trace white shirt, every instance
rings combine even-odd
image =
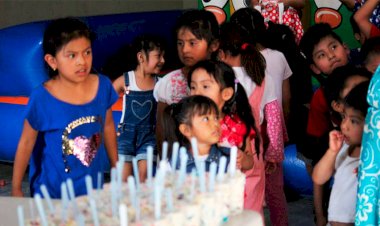
[[[335,162],[335,168],[334,181],[332,189],[330,196],[330,200],[328,210],[328,221],[340,222],[347,223],[351,223],[355,222],[356,203],[358,180],[357,176],[353,171],[359,166],[359,157],[350,157],[348,154],[348,145],[344,144],[339,152]]]
[[[260,51],[263,56],[264,56],[266,63],[266,68],[265,72],[267,77],[267,74],[270,78],[271,76],[272,81],[271,83],[267,82],[275,92],[275,95],[278,101],[281,108],[282,108],[282,88],[283,80],[285,80],[289,78],[292,74],[292,72],[284,55],[279,51],[268,48],[267,48]]]

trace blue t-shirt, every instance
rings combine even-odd
[[[86,194],[85,176],[90,175],[93,180],[93,186],[97,185],[97,174],[104,171],[103,163],[105,162],[100,153],[105,151],[103,138],[104,138],[103,128],[106,116],[106,112],[116,101],[118,97],[109,79],[103,75],[99,75],[99,84],[97,93],[94,99],[88,103],[80,105],[75,105],[64,102],[54,97],[44,88],[43,84],[39,85],[32,93],[30,97],[26,112],[26,118],[33,129],[39,132],[37,145],[34,148],[30,162],[29,177],[31,192],[32,195],[40,192],[40,185],[45,184],[52,198],[61,198],[60,185],[69,178],[73,180],[75,195],[81,195]]]

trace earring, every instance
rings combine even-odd
[[[53,66],[52,69],[55,73],[56,69],[55,66],[54,68]]]

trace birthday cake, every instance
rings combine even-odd
[[[140,183],[130,176],[127,183],[121,181],[121,170],[115,168],[111,170],[111,182],[106,184],[100,189],[93,189],[90,180],[86,183],[88,194],[84,196],[76,197],[73,193],[72,183],[69,181],[61,185],[62,197],[61,201],[53,204],[46,193],[44,199],[39,195],[35,195],[35,203],[39,214],[25,220],[25,225],[72,225],[81,226],[94,225],[125,226],[129,225],[138,226],[219,226],[228,221],[230,217],[241,213],[243,209],[245,180],[245,174],[235,168],[233,163],[226,173],[223,169],[216,173],[216,163],[210,172],[204,172],[201,167],[190,174],[185,173],[185,162],[181,162],[182,167],[178,170],[169,169],[167,162],[163,161],[157,169],[155,177],[149,177],[145,183]]]

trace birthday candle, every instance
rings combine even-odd
[[[62,213],[61,217],[64,222],[67,220],[67,215],[69,214],[66,214],[68,208],[67,208],[69,204],[69,200],[67,190],[66,183],[64,182],[62,183],[61,184],[61,197],[62,209]]]
[[[172,190],[171,188],[167,188],[165,194],[166,195],[167,209],[168,212],[172,212],[173,210],[173,197]]]
[[[85,177],[85,182],[88,196],[90,197],[88,198],[92,198],[92,180],[91,176],[87,175]]]
[[[130,176],[129,176],[127,180],[128,180],[128,185],[130,198],[132,205],[132,206],[136,208],[136,204],[135,200],[136,196],[136,190],[134,177]]]
[[[138,192],[140,190],[140,186],[139,171],[137,161],[137,159],[135,158],[132,159],[133,169],[134,175],[136,183],[136,188]]]
[[[210,165],[209,182],[209,191],[212,192],[214,191],[215,183],[215,179],[217,168],[217,164],[214,162],[213,161]]]
[[[148,146],[147,149],[147,182],[149,187],[151,188],[152,186],[153,168],[153,148],[152,146]]]
[[[191,174],[191,178],[190,191],[189,200],[192,201],[193,201],[195,194],[195,190],[196,174],[196,170],[194,169],[192,169]]]
[[[128,215],[127,206],[123,203],[119,205],[119,212],[120,222],[120,226],[128,226]]]
[[[115,217],[117,213],[117,188],[116,188],[117,186],[116,181],[111,181],[111,190],[110,188],[111,192],[111,203],[112,215]]]
[[[235,146],[233,146],[230,151],[230,155],[229,172],[231,176],[233,176],[236,170],[237,153],[237,147]]]
[[[67,182],[67,185],[69,193],[70,200],[74,200],[75,198],[75,194],[74,189],[73,182],[71,178],[68,178],[66,184]]]
[[[166,141],[164,141],[162,145],[162,160],[166,161],[167,157],[168,149],[168,142]]]
[[[180,170],[179,175],[176,186],[176,189],[178,189],[183,182],[185,178],[186,174],[186,168],[187,164],[188,156],[185,152],[183,155],[181,151],[180,166]]]
[[[171,166],[173,170],[171,171],[174,173],[176,169],[177,160],[178,156],[179,143],[178,142],[174,142],[173,145],[172,151],[171,162]]]
[[[91,213],[93,218],[94,224],[94,226],[99,226],[99,219],[97,210],[96,205],[96,203],[94,199],[92,198],[91,197],[89,201],[90,203]]]
[[[155,182],[154,191],[154,201],[155,199],[154,206],[154,212],[155,218],[156,220],[160,219],[161,215],[161,201],[160,186],[156,183]]]
[[[24,221],[24,217],[23,208],[20,204],[17,208],[18,221],[19,225],[19,226],[23,226],[25,225]]]
[[[44,226],[48,226],[46,215],[44,209],[41,198],[40,194],[35,194],[34,199],[37,206],[37,209],[39,213],[41,220],[42,225]]]
[[[125,156],[121,155],[120,154],[118,162],[116,164],[117,178],[118,192],[120,195],[121,196],[122,179],[123,175],[123,170],[125,162]]]
[[[191,143],[192,151],[194,159],[195,165],[198,171],[200,171],[199,166],[200,168],[199,163],[199,152],[197,143],[197,139],[194,137],[191,138]]]
[[[199,163],[199,172],[198,170],[199,175],[200,187],[201,192],[206,192],[205,179],[206,181],[205,176],[205,163],[206,162],[202,161],[200,162]]]
[[[50,213],[54,213],[54,207],[50,196],[47,189],[46,185],[42,184],[40,187],[41,193],[42,191],[43,196],[47,203],[49,208]]]
[[[29,201],[29,207],[31,218],[31,219],[35,220],[35,216],[34,209],[35,209],[33,204],[33,200],[31,198]]]
[[[219,161],[220,161],[219,164],[219,166],[217,178],[218,181],[223,181],[225,172],[225,168],[227,163],[227,158],[224,156],[222,156]]]

